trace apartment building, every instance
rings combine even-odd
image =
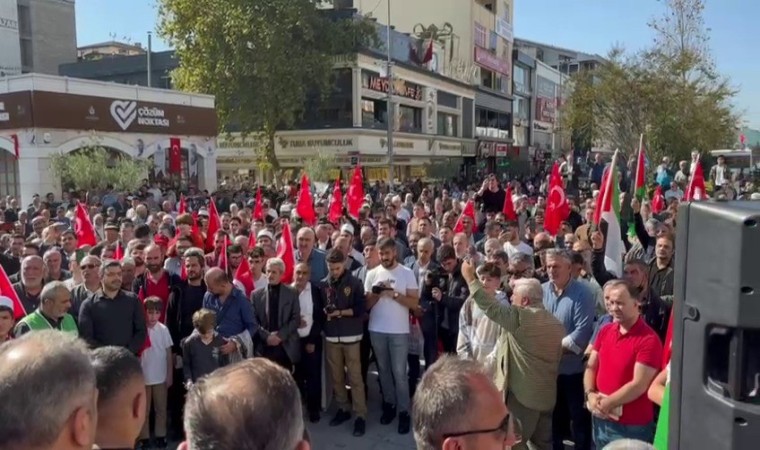
[[[58,65],[77,61],[75,6],[75,0],[0,0],[0,59],[0,72],[4,72],[8,75],[32,72],[50,74],[58,74]],[[8,70],[9,66],[15,69]]]
[[[434,40],[443,50],[443,59],[438,61],[439,67],[446,76],[472,85],[476,88],[475,103],[475,120],[478,143],[478,169],[495,170],[487,161],[505,161],[514,150],[512,146],[512,66],[513,32],[513,0],[415,0],[411,2],[400,0],[341,0],[335,2],[335,8],[353,8],[365,15],[370,15],[382,21],[388,21],[399,31],[409,33],[418,38]]]
[[[525,54],[533,58],[566,75],[572,75],[582,70],[593,70],[605,61],[602,56],[564,48],[519,38],[514,38],[514,46]]]

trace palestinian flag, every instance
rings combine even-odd
[[[636,175],[634,189],[634,197],[641,202],[647,195],[646,190],[646,153],[643,142],[643,133],[640,140],[640,144],[637,157],[636,171]]]
[[[621,226],[620,213],[621,209],[620,198],[619,177],[617,167],[619,152],[616,150],[611,163],[605,171],[600,192],[597,198],[597,202],[594,214],[594,222],[601,231],[601,222],[606,222],[605,248],[606,264],[607,270],[613,272],[618,276],[622,276],[622,257],[625,249],[621,234]]]
[[[654,446],[656,450],[668,450],[669,426],[670,384],[666,385],[659,414],[654,441]]]

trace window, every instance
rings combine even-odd
[[[487,48],[487,32],[484,26],[475,21],[474,28],[474,41],[476,46],[483,48]]]
[[[9,152],[0,150],[0,195],[5,196],[11,195],[17,198],[19,191],[17,175],[18,171],[18,163],[14,155]]]
[[[515,89],[522,92],[529,92],[529,84],[527,79],[528,77],[526,69],[518,65],[514,65],[513,70],[513,74]]]
[[[519,96],[515,96],[513,102],[513,113],[516,118],[524,119],[526,120],[530,117],[529,111],[530,105],[529,107],[528,99]]]
[[[422,129],[422,109],[403,105],[398,105],[399,115],[399,122],[397,125],[397,130],[404,132],[410,132],[421,133]]]
[[[380,128],[382,129],[387,128],[387,104],[385,100],[379,100],[362,98],[361,102],[362,108],[362,126],[365,128]]]
[[[494,89],[494,77],[495,79],[494,73],[489,70],[485,69],[481,67],[480,74],[481,72],[481,86],[490,89]]]
[[[489,37],[489,49],[495,52],[497,48],[498,36],[495,31],[491,31]]]
[[[437,94],[437,104],[443,106],[454,108],[458,108],[458,96],[439,90]]]
[[[511,23],[511,12],[509,3],[505,2],[503,4],[503,9],[502,16],[507,22]]]
[[[438,113],[437,116],[438,127],[437,134],[443,136],[458,137],[458,118],[456,115],[443,113]]]

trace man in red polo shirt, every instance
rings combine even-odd
[[[133,291],[143,299],[151,296],[155,296],[161,299],[163,308],[159,319],[161,323],[166,323],[166,311],[168,306],[170,294],[173,288],[183,283],[182,279],[177,275],[173,275],[164,270],[164,261],[162,249],[154,243],[148,245],[144,250],[146,270],[144,274],[136,277],[133,283]]]
[[[654,435],[654,414],[653,403],[647,398],[647,391],[661,364],[662,345],[657,335],[640,316],[638,303],[630,285],[622,280],[612,280],[604,285],[604,298],[614,321],[601,329],[593,346],[584,376],[584,384],[587,406],[593,416],[593,434],[596,447],[601,449],[611,442],[620,439],[635,439],[651,443]]]

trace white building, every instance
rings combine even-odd
[[[216,189],[216,147],[217,121],[213,97],[168,90],[36,74],[0,78],[0,195],[20,196],[21,205],[29,204],[34,193],[61,192],[60,180],[51,171],[51,156],[58,154],[65,154],[81,148],[97,146],[118,151],[133,158],[153,159],[155,171],[167,170],[170,142],[178,140],[181,148],[182,160],[181,170],[172,176],[186,183],[210,190]]]

